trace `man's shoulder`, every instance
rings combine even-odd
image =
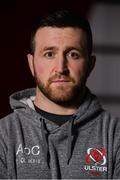
[[[103,109],[102,108],[102,113],[103,119],[108,119],[110,121],[116,121],[120,122],[120,117],[116,115],[111,113],[110,111]]]
[[[3,131],[3,129],[7,129],[8,127],[15,123],[15,121],[17,118],[17,114],[14,112],[11,113],[0,119],[0,131]]]
[[[15,116],[13,111],[12,113],[8,114],[1,118],[0,119],[0,126],[5,123],[7,123],[9,120]]]
[[[6,142],[8,138],[8,134],[9,134],[11,128],[10,128],[13,123],[15,114],[13,113],[11,113],[9,114],[4,117],[0,119],[0,143],[5,141]]]
[[[105,110],[102,116],[103,125],[107,127],[106,128],[109,130],[107,131],[114,131],[115,133],[115,131],[119,132],[120,135],[120,117],[115,115],[110,112]]]

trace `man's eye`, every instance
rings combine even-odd
[[[54,53],[50,51],[51,52],[48,52],[44,53],[44,56],[48,58],[53,58],[54,57]]]
[[[76,51],[72,51],[68,53],[67,56],[68,58],[75,59],[79,59],[80,57],[80,53]]]

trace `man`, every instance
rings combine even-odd
[[[112,118],[109,113],[103,110],[97,99],[86,86],[86,81],[94,67],[95,63],[95,57],[92,53],[92,36],[90,27],[88,21],[78,15],[68,11],[58,11],[41,18],[39,22],[35,26],[32,33],[31,42],[31,53],[27,56],[30,69],[36,81],[36,89],[29,89],[13,94],[10,98],[10,103],[15,112],[0,120],[0,178],[21,179],[92,179],[90,178],[101,179],[120,178],[120,135],[119,131],[120,127],[120,121],[116,118]]]

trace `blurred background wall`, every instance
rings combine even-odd
[[[119,80],[120,74],[120,23],[120,2],[116,0],[112,1],[108,0],[106,2],[101,0],[96,1],[92,0],[86,0],[82,1],[76,0],[44,0],[41,5],[41,0],[10,0],[12,1],[5,0],[1,0],[0,3],[0,118],[11,112],[9,104],[9,95],[14,92],[17,91],[34,86],[34,82],[30,73],[29,69],[27,65],[27,60],[26,55],[29,49],[29,42],[30,30],[32,23],[36,17],[41,15],[46,12],[55,9],[70,9],[74,11],[78,11],[81,15],[87,17],[89,20],[92,28],[94,41],[94,52],[97,57],[97,61],[96,66],[90,77],[88,81],[88,85],[90,88],[99,98],[104,107],[110,111],[113,114],[120,116],[120,84]]]
[[[89,14],[89,18],[92,29],[94,41],[94,53],[95,53],[97,57],[96,66],[88,82],[88,86],[92,89],[94,93],[98,95],[99,98],[104,106],[104,108],[108,109],[113,115],[120,116],[120,1],[97,1],[97,3],[94,3]]]

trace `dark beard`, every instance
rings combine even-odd
[[[66,90],[62,87],[59,88],[59,90],[61,94],[61,96],[57,95],[55,91],[54,93],[53,91],[50,87],[50,86],[49,82],[46,86],[36,77],[38,76],[35,76],[35,80],[38,88],[44,95],[46,97],[53,102],[64,107],[74,107],[78,106],[78,108],[81,102],[81,98],[82,100],[85,89],[85,82],[82,83],[81,86],[75,85],[71,87],[73,88],[69,88],[68,91]]]
[[[36,83],[37,86],[40,91],[46,97],[53,102],[64,107],[75,107],[80,105],[81,99],[82,99],[84,94],[86,81],[86,77],[82,77],[82,79],[80,81],[80,85],[76,85],[75,82],[75,80],[73,78],[66,74],[56,74],[48,79],[48,83],[47,81],[46,86],[38,77],[35,68],[34,69],[34,75]],[[71,82],[72,85],[66,89],[64,86],[60,86],[59,89],[57,87],[53,93],[53,89],[51,87],[52,81],[58,79],[62,79],[62,78]]]
[[[66,96],[57,97],[55,96],[54,95],[50,89],[45,87],[43,84],[42,86],[39,82],[38,87],[39,89],[44,95],[45,96],[52,101],[57,104],[65,107],[70,106],[72,106],[78,104],[78,100],[79,102],[81,98],[80,97],[82,96],[83,92],[83,87],[82,89],[76,86],[73,87],[75,88],[71,88],[73,89],[69,92],[69,95],[67,92]],[[64,94],[64,90],[63,88],[63,92]]]

